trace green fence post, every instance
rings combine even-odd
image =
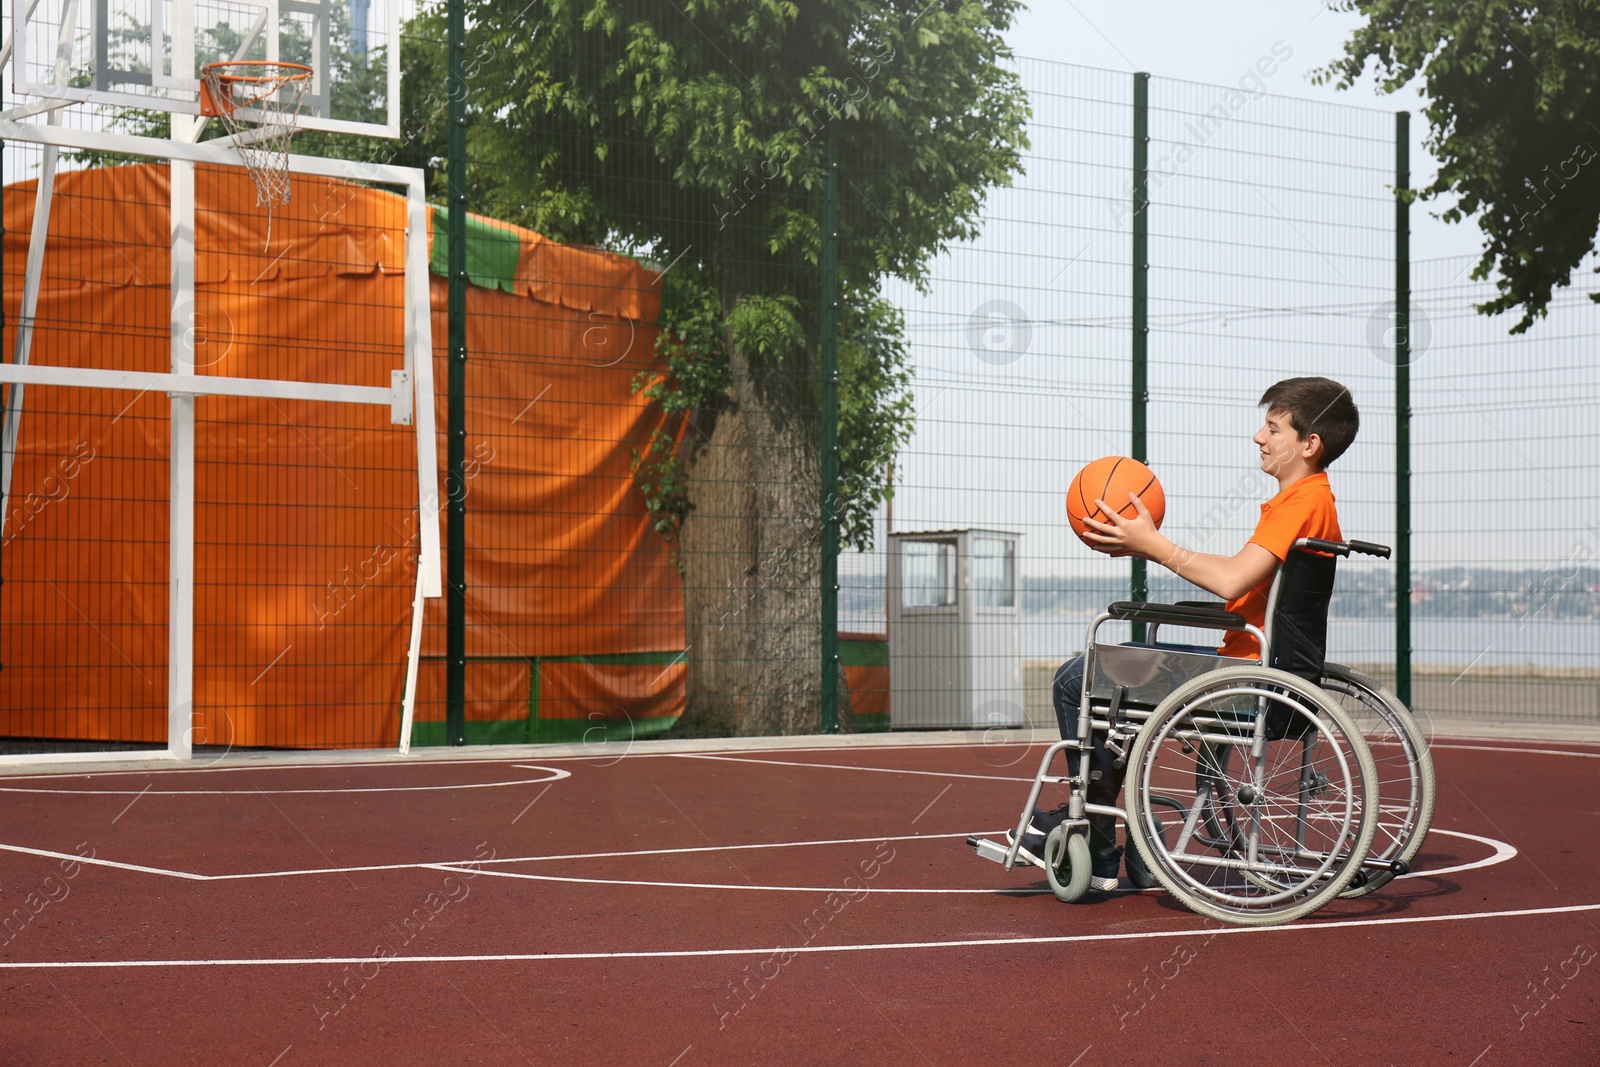
[[[821,561],[822,733],[835,733],[839,731],[838,698],[840,665],[838,631],[838,567],[839,545],[838,508],[838,431],[837,300],[837,227],[838,223],[837,144],[835,126],[829,125],[826,142],[826,173],[822,225],[819,361],[820,381],[821,518],[822,528]]]
[[[448,108],[447,180],[449,189],[448,239],[448,326],[447,539],[447,675],[446,736],[448,745],[465,744],[465,590],[464,586],[465,500],[466,283],[466,225],[467,217],[465,138],[465,33],[464,0],[449,0],[447,34],[448,61],[447,82]]]
[[[1396,113],[1395,296],[1394,330],[1396,447],[1395,618],[1396,695],[1408,708],[1412,702],[1411,651],[1411,556],[1409,364],[1412,356],[1409,329],[1410,270],[1409,241],[1409,111]]]
[[[1132,240],[1132,329],[1131,371],[1132,429],[1131,455],[1141,462],[1148,462],[1146,431],[1148,338],[1148,146],[1149,74],[1139,71],[1134,76],[1134,92]],[[1133,559],[1129,597],[1135,601],[1148,601],[1148,581],[1146,560]],[[1141,642],[1146,639],[1145,623],[1133,623],[1132,639]]]

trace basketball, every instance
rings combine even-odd
[[[1154,473],[1145,464],[1129,457],[1110,456],[1094,460],[1083,467],[1072,482],[1066,497],[1066,508],[1072,529],[1082,540],[1088,528],[1084,520],[1108,521],[1105,512],[1096,506],[1095,500],[1100,499],[1126,517],[1136,517],[1137,510],[1129,498],[1129,493],[1138,495],[1159,528],[1164,517],[1165,501],[1164,491]]]

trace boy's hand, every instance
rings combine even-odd
[[[1134,556],[1151,559],[1166,540],[1159,532],[1149,511],[1137,494],[1130,493],[1129,498],[1137,513],[1133,518],[1124,517],[1100,498],[1093,502],[1109,518],[1105,522],[1085,518],[1084,523],[1089,528],[1084,537],[1094,549],[1114,557]]]

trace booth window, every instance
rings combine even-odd
[[[902,603],[904,607],[932,607],[953,605],[955,601],[955,545],[947,543],[906,541],[901,544],[901,569]]]
[[[1014,542],[1008,539],[978,537],[973,539],[973,578],[976,607],[1015,607],[1014,557]]]

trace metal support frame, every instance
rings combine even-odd
[[[420,555],[413,611],[399,751],[406,754],[413,715],[423,602],[441,593],[437,452],[423,175],[419,169],[315,157],[289,156],[291,173],[399,186],[406,190],[407,214],[404,369],[385,387],[236,378],[195,374],[191,334],[182,309],[192,306],[194,279],[194,212],[193,163],[239,166],[238,155],[226,140],[198,143],[181,139],[193,117],[174,115],[174,139],[166,140],[0,119],[0,139],[40,145],[48,152],[61,148],[96,150],[172,161],[172,361],[170,374],[112,371],[0,363],[0,383],[10,384],[20,417],[23,384],[167,392],[171,398],[171,551],[169,639],[168,758],[186,759],[192,756],[194,444],[194,409],[197,396],[230,395],[385,405],[398,417],[411,407],[417,438]],[[3,757],[5,763],[60,762],[60,753]],[[76,759],[127,759],[127,752],[72,756]],[[33,326],[31,313],[18,321],[19,337]],[[414,391],[410,403],[395,391],[408,385]],[[14,441],[8,441],[8,458],[14,454]],[[8,428],[16,423],[8,411]]]

